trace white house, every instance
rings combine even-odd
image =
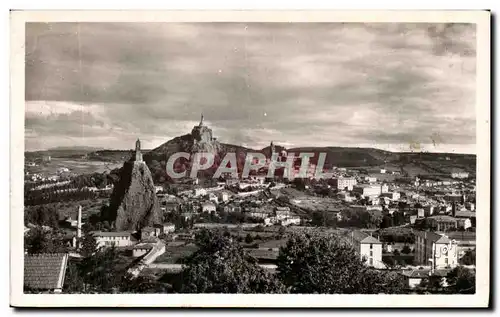
[[[215,203],[216,204],[218,204],[218,199],[217,195],[216,195],[213,193],[209,193],[208,197],[209,199],[209,201],[211,201]]]
[[[116,247],[123,247],[130,246],[132,243],[131,236],[131,232],[126,231],[118,232],[110,232],[94,231],[90,233],[92,233],[96,241],[98,247],[109,247],[114,245]]]
[[[458,259],[457,242],[454,240],[450,240],[447,236],[433,232],[415,231],[416,240],[415,255],[416,264],[429,265],[435,269],[448,268],[452,268],[458,266]]]
[[[202,203],[201,208],[202,206],[202,212],[209,212],[216,211],[216,206],[213,202],[209,201],[210,202],[206,202]]]
[[[229,194],[227,192],[223,191],[222,190],[219,194],[219,197],[222,202],[225,202],[229,200]]]
[[[351,241],[359,254],[361,259],[365,261],[366,265],[376,268],[385,268],[385,265],[382,261],[382,244],[379,240],[372,236],[364,232],[360,231],[353,231],[351,234]]]
[[[147,253],[153,248],[154,244],[152,243],[138,243],[140,244],[136,244],[133,248],[133,257],[139,257],[146,254]]]

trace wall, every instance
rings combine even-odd
[[[436,269],[442,268],[446,268],[448,266],[453,267],[457,266],[458,262],[457,246],[455,245],[451,245],[451,249],[449,244],[436,244],[435,258],[436,264]],[[446,255],[441,252],[441,251],[444,246],[448,247],[448,251]]]
[[[361,258],[365,257],[367,265],[374,266],[372,267],[379,268],[385,268],[385,266],[382,261],[382,244],[372,244],[372,249],[370,249],[370,244],[361,243],[360,246],[360,254]],[[373,265],[370,265],[370,257],[373,261]],[[370,251],[372,251],[372,256],[370,256]]]
[[[114,243],[115,247],[123,247],[131,245],[131,241],[129,236],[123,237],[118,237],[98,236],[100,237],[96,237],[96,242],[98,246],[98,247],[109,246]]]

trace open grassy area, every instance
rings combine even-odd
[[[165,253],[158,257],[155,261],[155,263],[169,263],[174,264],[182,262],[182,260],[194,253],[198,248],[197,246],[191,243],[190,243],[180,245],[176,244],[172,244],[167,245]]]
[[[92,214],[100,212],[102,205],[108,202],[108,198],[98,198],[90,200],[73,201],[44,204],[43,207],[53,208],[57,211],[59,219],[62,220],[68,216],[73,219],[77,219],[78,206],[82,205],[82,216],[85,218]],[[26,211],[37,208],[43,205],[39,205],[35,206],[26,206],[25,209]]]
[[[52,158],[50,162],[43,163],[37,166],[30,166],[26,167],[26,171],[33,173],[40,173],[47,176],[57,174],[58,169],[63,168],[68,168],[70,171],[70,173],[77,174],[90,174],[95,172],[99,173],[108,172],[123,165],[123,162],[109,162],[80,159]]]

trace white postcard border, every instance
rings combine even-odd
[[[490,268],[490,84],[490,13],[486,11],[11,11],[11,75],[10,79],[11,115],[10,128],[11,132],[10,199],[10,287],[11,305],[21,307],[66,307],[70,306],[93,307],[301,307],[487,307],[489,302]],[[78,22],[88,22],[361,22],[424,22],[475,23],[477,27],[477,88],[476,92],[477,166],[477,211],[479,215],[477,222],[477,270],[476,294],[470,295],[287,295],[260,294],[256,295],[230,294],[143,294],[83,295],[63,294],[53,295],[23,294],[23,199],[25,80],[24,52],[25,46],[25,22]]]

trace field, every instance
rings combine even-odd
[[[52,158],[50,162],[43,163],[37,166],[27,166],[25,170],[32,174],[35,173],[39,173],[48,176],[57,174],[58,169],[63,168],[68,168],[70,171],[70,173],[77,174],[82,174],[99,173],[108,172],[123,165],[123,163],[114,163],[99,161],[90,161],[83,159],[74,159],[56,158]]]
[[[341,206],[340,201],[327,197],[320,197],[308,195],[303,192],[297,190],[293,188],[284,188],[280,192],[289,198],[290,203],[302,209],[307,210],[311,212],[318,211],[331,211],[333,212],[338,211]]]
[[[34,206],[26,206],[24,210],[28,210],[31,208],[38,208],[39,206],[43,206],[49,208],[54,208],[57,212],[59,219],[62,220],[69,216],[73,219],[77,219],[78,207],[80,204],[82,207],[82,214],[83,218],[85,218],[92,214],[100,212],[102,205],[108,202],[108,199],[102,198],[98,198],[100,199],[90,200],[75,201],[65,202],[51,203],[42,205]]]
[[[197,246],[191,243],[184,243],[180,244],[176,242],[172,243],[169,243],[166,247],[165,253],[158,257],[155,261],[155,263],[164,263],[175,264],[181,262],[181,260],[189,256],[197,250]]]

